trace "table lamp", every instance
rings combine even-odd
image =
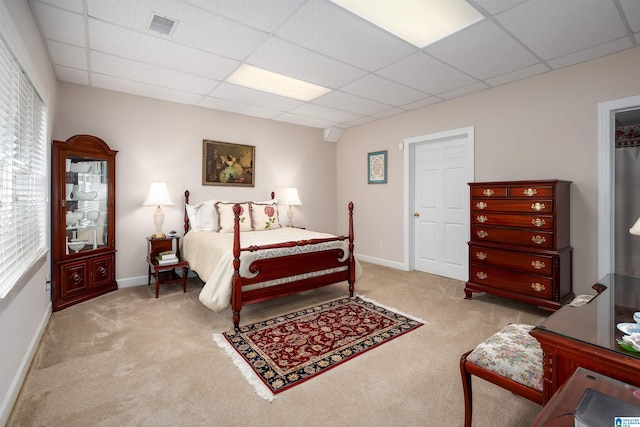
[[[629,230],[629,232],[633,235],[640,236],[640,218],[638,218],[638,219],[635,223]]]
[[[164,218],[164,214],[160,206],[169,206],[174,205],[174,203],[169,195],[166,183],[162,182],[150,182],[149,192],[147,197],[142,206],[158,206],[154,214],[154,222],[156,229],[151,238],[165,238],[166,236],[162,229]]]
[[[289,220],[288,227],[293,227],[293,220],[294,212],[292,206],[297,206],[302,205],[301,201],[298,194],[297,188],[293,187],[288,187],[283,190],[283,194],[281,200],[282,204],[288,205],[287,215]]]

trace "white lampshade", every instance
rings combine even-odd
[[[283,189],[283,193],[281,199],[282,204],[292,206],[297,206],[302,205],[301,201],[298,194],[297,188],[293,187],[290,187]]]
[[[166,183],[162,182],[150,182],[149,192],[147,197],[143,204],[145,206],[165,206],[174,205],[174,203],[169,195],[168,190]]]
[[[635,223],[629,230],[630,233],[634,235],[640,236],[640,218],[638,218],[638,219]]]
[[[287,215],[289,220],[288,226],[293,228],[293,220],[294,212],[292,206],[298,206],[303,205],[301,201],[298,194],[297,188],[293,187],[290,187],[283,189],[283,195],[282,193],[281,203],[289,206],[287,211]]]
[[[150,185],[149,192],[147,197],[142,206],[158,206],[154,214],[154,222],[156,229],[152,237],[157,238],[162,238],[166,237],[162,229],[164,218],[164,214],[160,206],[165,206],[174,205],[174,203],[169,195],[166,183],[162,182],[152,182]]]

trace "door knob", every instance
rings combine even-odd
[[[420,213],[416,211],[415,213],[414,211],[414,217],[419,217],[420,215]]]

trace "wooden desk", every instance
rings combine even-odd
[[[531,333],[540,343],[543,351],[544,379],[543,404],[547,403],[556,392],[571,376],[579,366],[640,388],[640,353],[626,351],[617,344],[616,339],[624,335],[616,329],[616,324],[622,322],[633,322],[633,311],[640,311],[640,278],[616,275],[609,275],[595,285],[594,289],[602,291],[586,305],[575,307],[567,305],[563,307],[534,328]]]
[[[533,427],[573,427],[575,422],[573,414],[575,409],[579,403],[586,389],[589,388],[596,390],[636,406],[640,406],[640,388],[634,387],[630,385],[593,372],[583,368],[578,368],[567,382],[549,402],[544,408],[534,422]]]

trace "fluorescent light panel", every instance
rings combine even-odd
[[[464,0],[330,0],[342,7],[416,46],[422,48],[485,18],[480,12]]]
[[[329,92],[330,89],[259,68],[245,64],[242,64],[226,81],[230,83],[262,91],[304,101],[309,101]]]

